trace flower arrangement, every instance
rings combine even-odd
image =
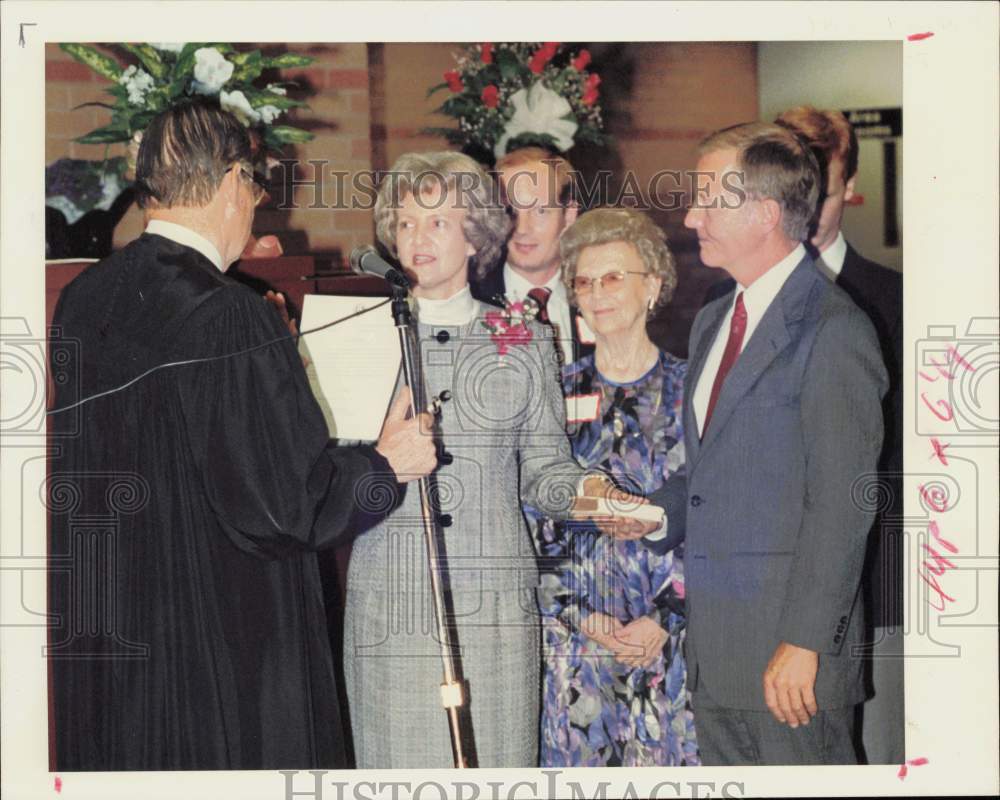
[[[452,145],[488,152],[498,159],[517,147],[538,145],[565,152],[577,142],[604,143],[603,123],[599,101],[600,75],[587,69],[592,58],[586,48],[572,54],[559,43],[487,43],[467,45],[456,56],[456,68],[445,73],[443,83],[430,88],[428,96],[445,89],[452,93],[435,112],[458,119],[458,128],[429,128],[425,133],[445,136]]]
[[[490,336],[501,356],[506,354],[512,345],[526,345],[531,342],[533,333],[526,323],[536,318],[539,311],[538,304],[530,297],[521,301],[511,302],[504,299],[504,310],[491,310],[486,313],[482,324],[490,332]]]
[[[287,144],[309,141],[314,135],[299,128],[273,123],[290,109],[307,105],[288,97],[285,83],[261,83],[264,70],[307,66],[313,62],[313,57],[291,53],[265,57],[259,50],[241,51],[226,43],[124,44],[119,45],[139,62],[123,68],[117,61],[91,46],[66,42],[59,46],[75,59],[114,83],[107,91],[115,98],[114,103],[87,103],[108,108],[112,113],[111,123],[75,139],[83,144],[106,144],[131,141],[137,132],[142,132],[156,114],[183,98],[196,95],[218,96],[221,107],[234,113],[244,124],[258,132],[266,150],[277,151]]]

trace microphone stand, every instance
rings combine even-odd
[[[443,668],[443,681],[440,688],[442,703],[448,718],[455,768],[472,768],[477,766],[474,735],[461,679],[461,663],[446,616],[446,600],[441,576],[447,572],[446,555],[441,543],[434,509],[436,505],[430,491],[430,475],[419,478],[419,487],[424,535],[428,559],[434,613]],[[413,321],[408,302],[409,290],[390,281],[393,297],[391,309],[399,337],[405,383],[411,391],[411,412],[414,416],[427,407],[425,387],[416,367],[419,355],[417,342],[413,329]]]

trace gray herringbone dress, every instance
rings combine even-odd
[[[480,767],[535,767],[539,706],[539,625],[534,594],[537,578],[534,549],[521,510],[522,499],[553,517],[564,517],[583,471],[573,460],[564,430],[564,407],[553,340],[549,328],[532,323],[533,339],[526,345],[513,345],[503,357],[480,320],[488,307],[478,304],[477,316],[466,325],[447,327],[420,324],[421,357],[428,396],[450,390],[439,424],[445,456],[436,472],[443,534],[450,570],[450,585]],[[447,768],[453,766],[448,726],[439,693],[442,671],[432,609],[417,487],[411,483],[401,506],[386,522],[355,540],[350,564],[344,641],[346,679],[358,768]]]

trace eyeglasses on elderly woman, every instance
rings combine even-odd
[[[618,270],[613,270],[595,278],[579,275],[575,276],[572,281],[573,290],[578,295],[587,295],[592,291],[595,284],[605,291],[612,292],[620,290],[624,285],[627,275],[649,276],[649,272]]]

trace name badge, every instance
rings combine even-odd
[[[600,399],[599,393],[584,395],[575,395],[565,398],[567,423],[574,423],[589,422],[598,418]]]
[[[581,344],[592,345],[596,343],[595,337],[582,315],[578,314],[576,320],[578,340]]]

